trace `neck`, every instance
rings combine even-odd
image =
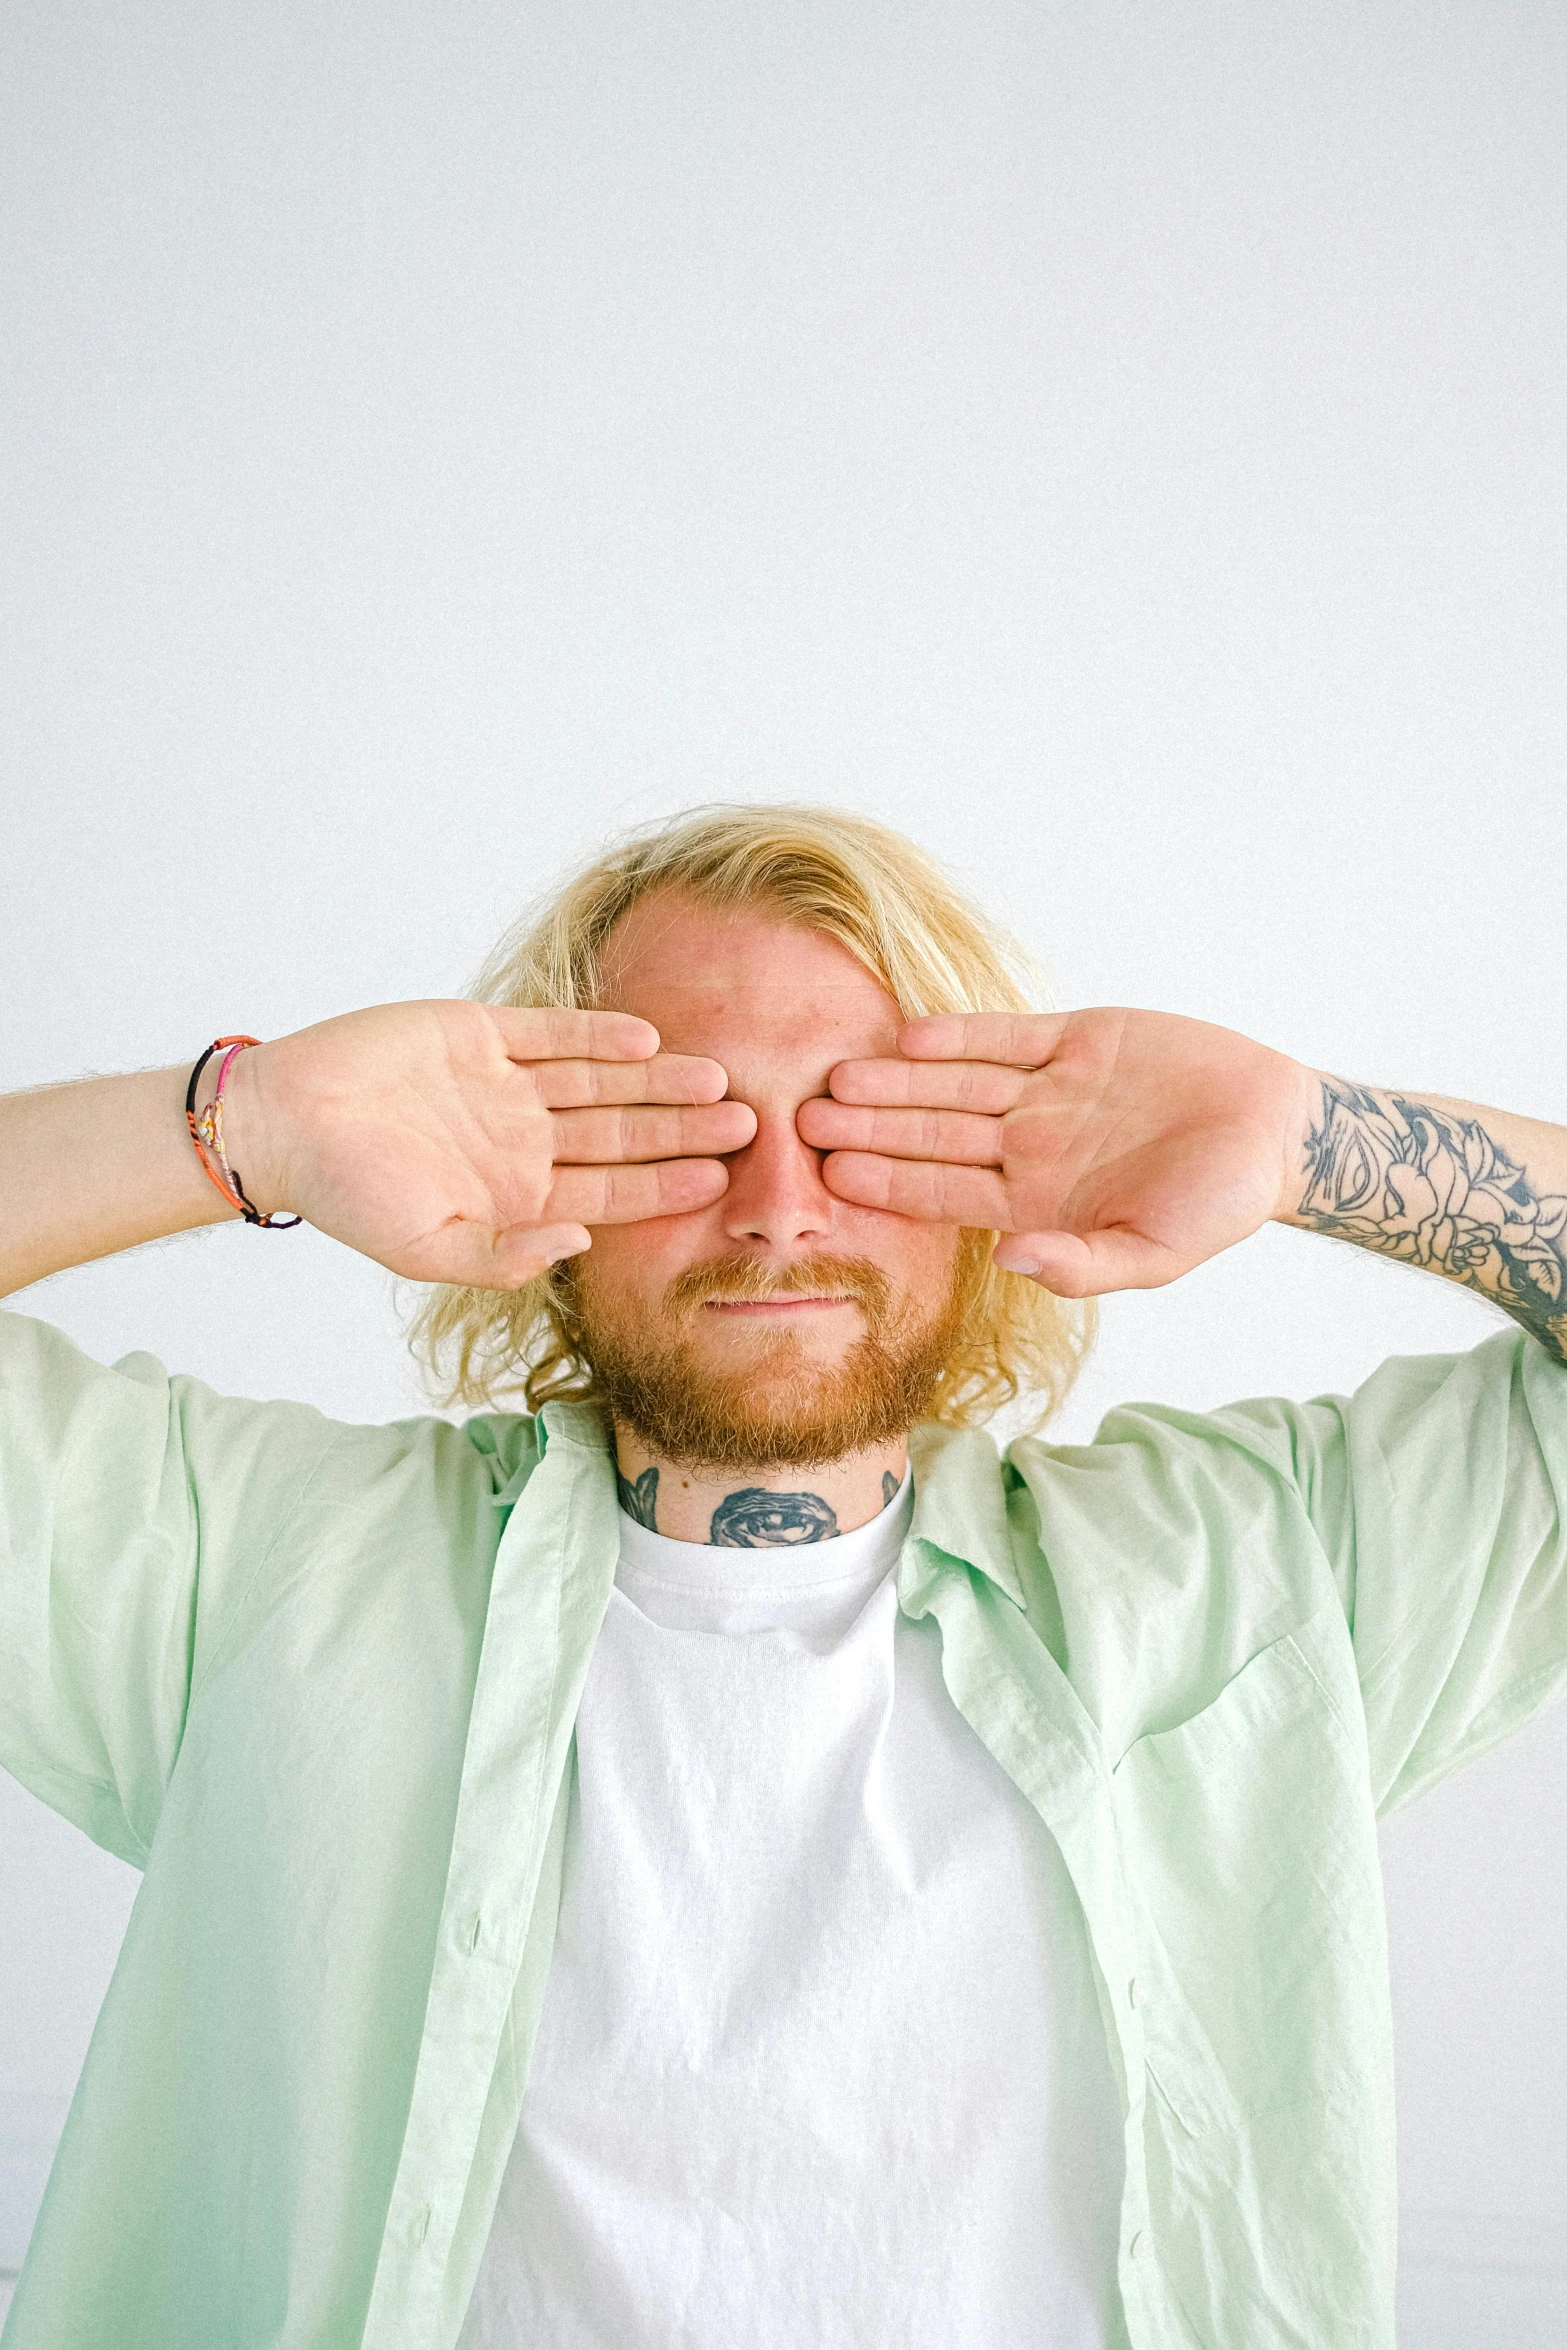
[[[676,1540],[733,1547],[786,1547],[851,1531],[881,1512],[901,1483],[908,1463],[905,1439],[807,1469],[717,1470],[669,1463],[652,1454],[625,1426],[616,1424],[615,1445],[621,1506],[642,1524]]]

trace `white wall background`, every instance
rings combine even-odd
[[[1284,0],[1279,6],[984,0],[546,2],[54,1],[0,18],[4,807],[0,893],[0,1086],[187,1059],[219,1029],[272,1033],[369,1000],[459,989],[516,903],[620,822],[702,798],[820,796],[918,833],[1045,954],[1066,1001],[1153,1004],[1231,1023],[1326,1068],[1567,1119],[1562,933],[1567,289],[1567,15],[1540,0]],[[1556,1714],[1389,1826],[1385,1842],[1400,2037],[1405,2350],[1526,2350],[1567,2336],[1567,1714]],[[323,1241],[226,1228],[69,1275],[21,1298],[105,1357],[141,1345],[221,1386],[375,1418],[420,1408],[381,1273]],[[1081,1436],[1110,1400],[1346,1388],[1387,1353],[1475,1343],[1488,1310],[1429,1278],[1275,1229],[1165,1293],[1116,1301],[1066,1431]],[[133,1876],[0,1779],[0,2267],[14,2265],[135,1890]]]

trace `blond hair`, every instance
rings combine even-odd
[[[836,940],[888,990],[907,1019],[929,1013],[1048,1008],[1048,987],[1018,944],[979,911],[927,854],[897,832],[860,816],[802,804],[705,806],[630,831],[527,912],[489,956],[470,993],[480,1001],[516,1007],[593,1008],[602,1001],[605,947],[615,926],[632,906],[658,889],[679,889],[720,910],[758,907]],[[966,1232],[960,1257],[961,1329],[929,1414],[947,1427],[973,1427],[1019,1397],[1028,1399],[1036,1428],[1062,1403],[1098,1326],[1093,1301],[1066,1301],[991,1263],[992,1232]],[[599,1400],[562,1267],[553,1268],[513,1292],[438,1285],[426,1297],[410,1324],[409,1342],[447,1402],[490,1403],[520,1389],[531,1411],[555,1397]]]

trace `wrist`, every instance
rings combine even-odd
[[[242,1049],[234,1058],[224,1088],[224,1140],[229,1166],[247,1197],[262,1216],[291,1213],[286,1154],[280,1148],[279,1126],[268,1046],[264,1043]]]
[[[1281,1151],[1281,1177],[1279,1194],[1271,1220],[1299,1227],[1303,1223],[1302,1206],[1310,1181],[1310,1139],[1322,1124],[1324,1074],[1303,1064],[1296,1064],[1296,1079],[1284,1123]]]

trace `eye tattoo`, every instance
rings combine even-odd
[[[659,1474],[657,1466],[650,1466],[632,1483],[617,1469],[617,1487],[620,1506],[630,1517],[649,1530],[656,1531],[656,1502]]]
[[[836,1514],[821,1497],[807,1492],[777,1493],[759,1488],[743,1488],[727,1494],[711,1516],[709,1542],[721,1547],[783,1547],[819,1541],[837,1535]]]

